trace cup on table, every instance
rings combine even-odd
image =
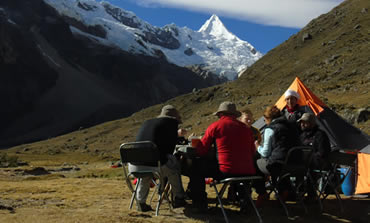
[[[201,141],[201,137],[197,136],[194,136],[190,137],[190,139],[191,147],[196,148]]]

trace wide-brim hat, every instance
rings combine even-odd
[[[221,113],[226,114],[233,115],[237,117],[241,116],[241,112],[240,112],[236,109],[236,105],[233,102],[227,101],[220,103],[218,110],[212,115],[219,115]]]
[[[316,123],[315,120],[315,115],[310,113],[304,113],[301,117],[301,118],[296,121],[298,122],[305,121],[311,123],[311,124],[315,124]]]
[[[165,117],[177,119],[179,123],[182,123],[181,117],[178,111],[174,106],[170,105],[164,105],[166,106],[162,107],[160,115],[159,114],[158,118]]]

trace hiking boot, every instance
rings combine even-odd
[[[192,199],[191,192],[189,188],[189,186],[185,192],[185,199],[187,200],[191,200]]]
[[[174,207],[172,208],[177,208],[186,206],[187,203],[184,198],[175,198],[175,199],[172,205]]]
[[[265,194],[258,195],[257,199],[255,204],[257,208],[261,208],[264,204],[264,203],[270,199],[269,194],[267,193],[263,193]]]
[[[238,199],[237,193],[236,192],[233,186],[234,185],[230,185],[229,189],[228,190],[227,197],[227,201],[231,203],[237,203]]]
[[[288,201],[297,201],[297,197],[295,193],[293,192],[289,192],[288,199]]]
[[[279,192],[279,197],[280,197],[282,201],[286,202],[287,201],[296,201],[296,197],[295,194],[289,191],[286,190],[284,191],[280,193]]]
[[[137,210],[141,212],[144,212],[153,211],[153,210],[150,205],[148,205],[145,203],[138,203],[137,206]]]
[[[303,199],[304,203],[307,204],[313,204],[317,202],[318,202],[318,197],[313,194],[311,194],[309,193],[307,197],[306,195]]]
[[[247,200],[243,199],[240,199],[240,213],[247,214],[248,214],[249,209],[248,208],[248,204]]]
[[[199,214],[203,214],[207,213],[208,209],[208,204],[205,202],[195,202],[194,204],[193,202],[191,209],[192,207],[193,212]]]

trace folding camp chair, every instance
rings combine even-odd
[[[276,179],[270,178],[270,190],[274,192],[276,197],[282,205],[287,216],[290,217],[288,209],[284,201],[279,194],[279,186],[284,182],[289,182],[290,186],[295,197],[295,200],[299,202],[304,209],[307,214],[308,211],[304,203],[304,198],[309,190],[316,192],[315,188],[313,184],[313,180],[310,169],[310,164],[312,160],[312,156],[313,152],[312,148],[308,146],[297,146],[290,149],[285,159],[281,164],[281,170],[279,175]],[[317,194],[315,192],[314,195],[321,207],[320,199]]]
[[[326,170],[318,169],[313,170],[317,176],[318,180],[316,185],[316,189],[319,193],[319,197],[323,203],[326,198],[331,194],[335,194],[337,200],[339,204],[342,214],[344,210],[341,197],[339,193],[340,187],[349,173],[351,168],[355,166],[356,155],[343,152],[339,151],[334,151],[329,154],[329,160],[331,164],[330,168]],[[343,166],[350,167],[344,172],[338,171],[338,167]],[[321,211],[323,211],[323,206],[321,206]]]
[[[164,198],[168,201],[170,210],[172,210],[172,206],[168,197],[169,185],[162,181],[161,173],[160,168],[160,162],[159,151],[155,144],[149,141],[140,141],[136,142],[123,143],[120,147],[120,153],[123,170],[124,174],[124,178],[132,194],[130,202],[129,209],[131,209],[135,198],[137,204],[138,202],[136,199],[137,190],[140,183],[142,177],[150,177],[152,180],[152,182],[155,186],[155,190],[153,193],[157,192],[159,197],[157,202],[156,209],[156,216],[158,216],[160,206]],[[136,163],[134,162],[145,163],[151,163],[153,162],[157,164],[156,168],[151,167],[146,170],[137,171],[133,172],[128,172],[127,167],[127,163]],[[131,183],[134,178],[138,178],[135,188]]]
[[[261,176],[246,176],[242,177],[232,177],[220,180],[213,180],[213,182],[209,185],[214,188],[218,200],[218,204],[216,204],[216,208],[219,203],[226,223],[229,223],[229,221],[223,206],[222,202],[222,198],[225,191],[228,185],[232,184],[230,183],[235,183],[239,185],[245,190],[245,194],[248,200],[251,204],[255,211],[258,217],[260,222],[262,223],[263,221],[259,213],[259,212],[254,203],[251,196],[251,190],[252,182],[255,180],[261,180],[264,178]],[[219,192],[216,186],[219,184],[224,184]],[[248,202],[247,201],[247,200],[244,201],[240,203]]]

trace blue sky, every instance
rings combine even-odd
[[[167,24],[174,23],[181,28],[185,26],[194,30],[198,30],[212,14],[218,15],[221,20],[229,31],[236,35],[241,39],[250,42],[259,52],[266,53],[286,40],[292,35],[296,33],[310,21],[320,15],[329,11],[334,7],[340,4],[344,0],[237,0],[105,0],[126,10],[134,12],[137,16],[153,25],[161,27]]]

